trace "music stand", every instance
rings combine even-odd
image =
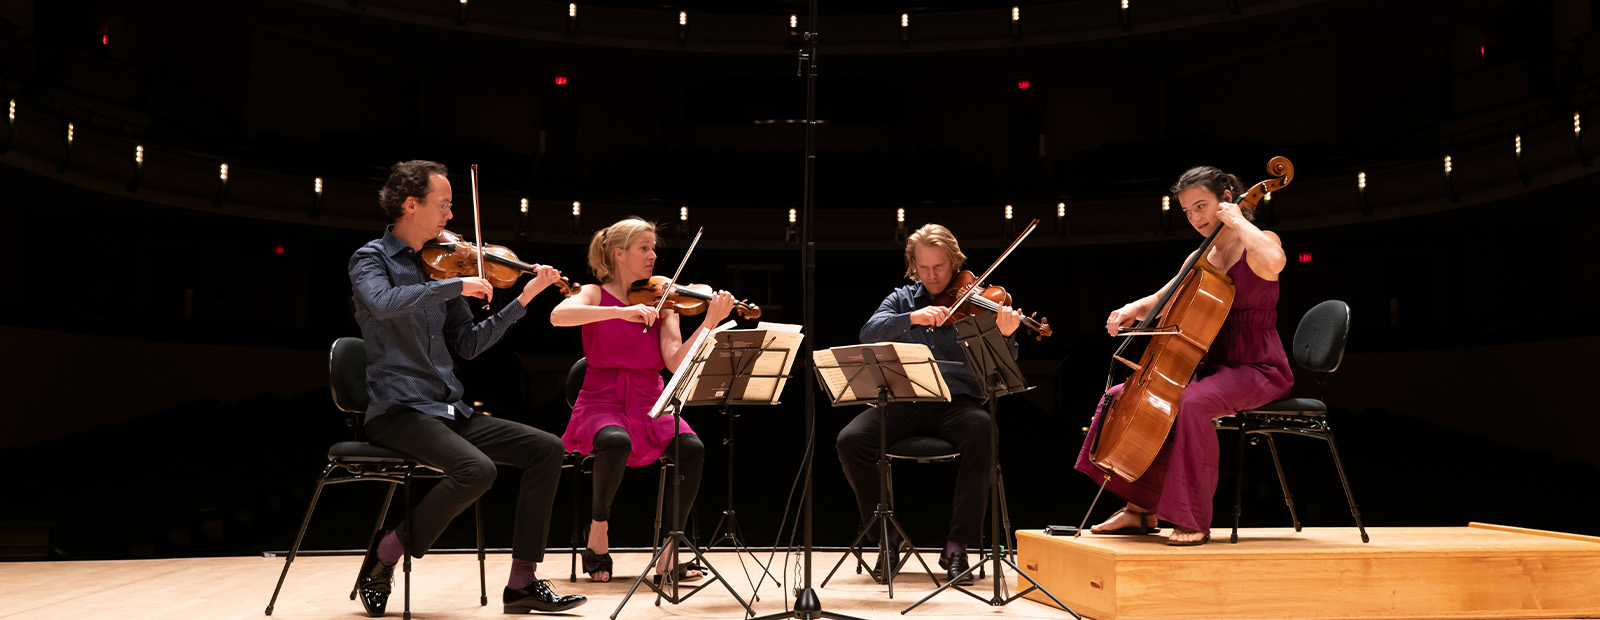
[[[889,495],[889,467],[886,436],[886,406],[895,402],[949,402],[951,397],[936,360],[926,345],[899,343],[878,343],[834,348],[815,354],[814,366],[834,406],[869,404],[875,406],[880,418],[880,450],[877,465],[879,481],[879,500],[872,517],[852,542],[845,556],[839,560],[823,581],[824,587],[845,560],[854,555],[859,566],[868,568],[862,556],[861,542],[875,524],[879,527],[878,546],[884,572],[873,576],[888,585],[889,598],[893,598],[893,581],[899,563],[888,561],[889,529],[891,524],[901,538],[901,542],[922,565],[934,584],[939,585],[931,569],[916,551],[908,534],[893,514],[892,499]]]
[[[720,582],[745,610],[747,616],[755,616],[754,610],[737,593],[728,581],[719,574],[700,549],[684,536],[680,504],[681,468],[674,467],[672,484],[672,526],[665,541],[661,542],[652,555],[647,566],[634,581],[610,618],[615,620],[633,594],[651,573],[661,556],[669,551],[676,556],[680,543],[690,548],[696,561],[711,574],[705,582],[688,589],[687,593],[681,593],[676,560],[671,568],[662,574],[660,583],[650,582],[650,586],[657,594],[657,606],[663,599],[672,605],[681,603],[714,583]],[[703,332],[690,344],[690,351],[650,411],[650,417],[655,418],[670,413],[674,416],[674,463],[679,463],[680,444],[675,442],[681,433],[681,416],[690,387],[711,355],[712,345],[718,340],[711,335],[732,326],[732,321],[721,327]]]
[[[1075,618],[1083,618],[1019,568],[1011,558],[1010,529],[1009,516],[1004,510],[1004,500],[998,457],[998,442],[997,403],[998,397],[1032,390],[1012,356],[1007,339],[999,330],[993,312],[970,316],[955,323],[957,340],[968,360],[974,376],[984,387],[991,427],[991,443],[988,485],[988,498],[991,526],[991,546],[979,561],[900,613],[906,613],[942,592],[953,588],[993,606],[1002,606],[1037,589]],[[986,599],[958,584],[987,563],[992,561],[992,597]],[[1005,596],[1002,563],[1033,585],[1009,597]]]
[[[697,378],[691,378],[686,406],[717,405],[728,421],[728,433],[723,442],[727,449],[727,508],[713,530],[706,548],[712,548],[723,539],[731,540],[737,553],[748,554],[763,571],[763,575],[753,583],[752,602],[759,601],[759,588],[768,577],[780,582],[741,539],[741,530],[734,507],[733,424],[738,415],[729,412],[730,405],[776,405],[785,385],[802,337],[798,331],[759,328],[754,330],[721,330]],[[742,566],[744,561],[743,555],[738,555]]]

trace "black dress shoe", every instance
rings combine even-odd
[[[966,574],[970,566],[968,561],[967,554],[963,552],[958,554],[941,553],[938,562],[939,568],[947,570],[947,581],[953,581],[962,576],[962,579],[956,585],[970,585],[974,584],[973,577],[970,573]]]
[[[536,579],[523,588],[514,590],[508,587],[503,590],[504,614],[525,614],[531,611],[546,612],[559,612],[574,608],[587,602],[586,597],[577,595],[558,595],[551,590],[549,581]]]
[[[386,533],[381,531],[374,535],[363,561],[358,577],[357,586],[358,595],[368,615],[372,617],[381,617],[385,615],[387,600],[392,590],[394,565],[383,563],[378,557],[377,551],[379,543]]]

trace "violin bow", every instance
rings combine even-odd
[[[951,306],[952,311],[951,315],[955,314],[953,310],[960,307],[964,303],[978,290],[977,284],[985,282],[987,278],[1009,255],[1037,226],[1039,220],[1035,217],[1020,235],[984,273],[974,281],[974,285],[969,287],[968,291]],[[944,325],[950,315],[946,315],[939,324],[929,328],[929,332],[936,327]]]
[[[478,164],[471,164],[470,169],[474,217],[475,237],[474,241],[477,248],[477,272],[480,278],[487,278],[484,269],[484,258],[479,203],[478,180]],[[489,299],[484,299],[483,309],[487,310],[490,308]]]
[[[666,285],[669,287],[676,287],[676,281],[690,256],[694,250],[703,232],[703,225],[698,230],[689,247],[679,264],[673,275]],[[659,298],[654,308],[659,312],[672,291],[668,290]],[[650,326],[646,326],[643,331],[648,332]]]

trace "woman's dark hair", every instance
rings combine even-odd
[[[448,170],[443,164],[424,160],[412,160],[394,164],[385,185],[379,192],[380,206],[384,213],[392,219],[397,219],[404,215],[404,202],[407,197],[415,197],[420,201],[424,199],[429,191],[432,175],[448,176]]]
[[[1185,171],[1168,191],[1175,199],[1180,192],[1196,187],[1204,187],[1221,201],[1225,191],[1230,193],[1229,201],[1236,202],[1243,198],[1244,189],[1238,177],[1211,166],[1198,166]],[[1241,213],[1248,221],[1254,221],[1254,208],[1241,207]]]

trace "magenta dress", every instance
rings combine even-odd
[[[675,417],[667,414],[653,420],[647,415],[665,387],[659,371],[665,367],[660,346],[660,321],[644,332],[641,324],[618,319],[610,319],[581,325],[583,346],[587,360],[587,373],[568,425],[562,438],[566,451],[587,454],[592,453],[594,436],[605,426],[620,426],[630,435],[632,449],[626,464],[631,467],[643,466],[657,461],[673,437]],[[601,287],[601,306],[628,306]],[[695,434],[685,420],[678,429],[680,433]]]
[[[1237,290],[1228,316],[1190,384],[1183,390],[1171,433],[1148,470],[1132,484],[1113,474],[1106,489],[1131,503],[1153,512],[1160,519],[1194,531],[1209,532],[1213,511],[1213,496],[1218,484],[1219,447],[1213,419],[1269,403],[1287,395],[1293,383],[1293,374],[1276,328],[1279,282],[1263,280],[1250,269],[1243,254],[1228,272]],[[1095,434],[1092,429],[1080,452],[1075,468],[1100,483],[1106,474],[1088,458]],[[1096,430],[1101,411],[1097,409],[1091,428]],[[1111,392],[1120,393],[1122,385],[1116,385]]]

